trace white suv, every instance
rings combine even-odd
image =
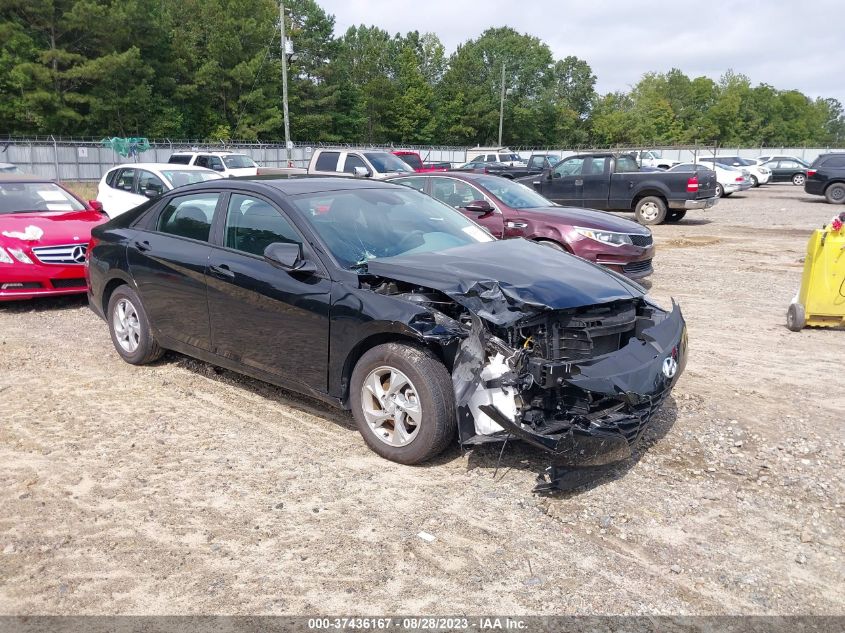
[[[518,153],[514,152],[508,148],[491,148],[477,147],[467,151],[467,156],[472,156],[474,157],[466,162],[477,162],[500,163],[511,167],[527,165],[527,161],[521,157]]]
[[[248,155],[226,151],[180,151],[171,155],[168,162],[174,164],[191,165],[210,169],[220,174],[224,177],[255,176],[258,172],[258,166]]]

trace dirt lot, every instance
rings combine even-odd
[[[709,213],[693,212],[683,223],[656,227],[659,248],[651,293],[664,303],[674,296],[682,305],[690,328],[689,366],[636,457],[596,484],[571,494],[543,498],[530,492],[544,460],[534,451],[510,443],[497,470],[498,447],[482,447],[462,456],[456,448],[425,467],[403,467],[380,459],[366,448],[347,413],[175,354],[145,369],[124,364],[113,350],[106,327],[79,299],[0,306],[0,614],[486,613],[541,614],[845,614],[845,568],[843,498],[845,331],[787,331],[784,311],[798,285],[808,231],[831,217],[835,209],[788,185],[773,185],[724,200]],[[437,537],[432,543],[418,537],[421,530]]]

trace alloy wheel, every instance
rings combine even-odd
[[[410,444],[417,436],[422,418],[421,404],[416,388],[407,376],[397,369],[389,366],[380,366],[370,372],[364,381],[361,390],[361,404],[365,420],[375,436],[381,441],[391,446],[400,447]]]
[[[805,176],[802,174],[796,174],[793,178],[792,180],[793,184],[797,186],[801,186],[805,184]]]
[[[136,308],[127,298],[121,298],[115,306],[112,319],[116,340],[123,350],[130,354],[134,353],[138,348],[140,344],[141,328]]]

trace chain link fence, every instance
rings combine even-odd
[[[462,163],[481,153],[481,148],[440,146],[337,144],[298,142],[288,149],[283,143],[267,143],[240,141],[224,141],[214,142],[191,140],[149,139],[150,148],[131,158],[121,156],[101,139],[87,138],[48,137],[0,138],[0,163],[11,163],[26,172],[43,177],[66,181],[97,181],[109,169],[118,164],[135,162],[166,163],[173,152],[189,150],[198,151],[232,151],[246,154],[261,166],[271,168],[290,167],[307,167],[314,149],[323,147],[342,148],[400,149],[417,151],[424,162],[439,162]],[[689,161],[698,156],[721,154],[737,155],[752,159],[765,154],[793,155],[810,162],[822,153],[838,150],[828,147],[738,147],[711,145],[646,145],[630,146],[615,145],[598,147],[510,147],[526,159],[533,152],[553,153],[561,156],[592,150],[624,152],[636,149],[659,151],[666,160]]]

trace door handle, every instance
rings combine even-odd
[[[134,243],[135,246],[139,251],[144,252],[150,250],[151,247],[149,242],[145,240],[146,241],[137,241],[137,239]]]
[[[582,186],[583,184],[583,179],[576,179],[575,181],[575,185],[578,186]]]
[[[218,266],[217,265],[213,265],[209,267],[209,272],[214,276],[223,279],[227,279],[227,280],[235,278],[235,274],[227,265],[223,264]]]

